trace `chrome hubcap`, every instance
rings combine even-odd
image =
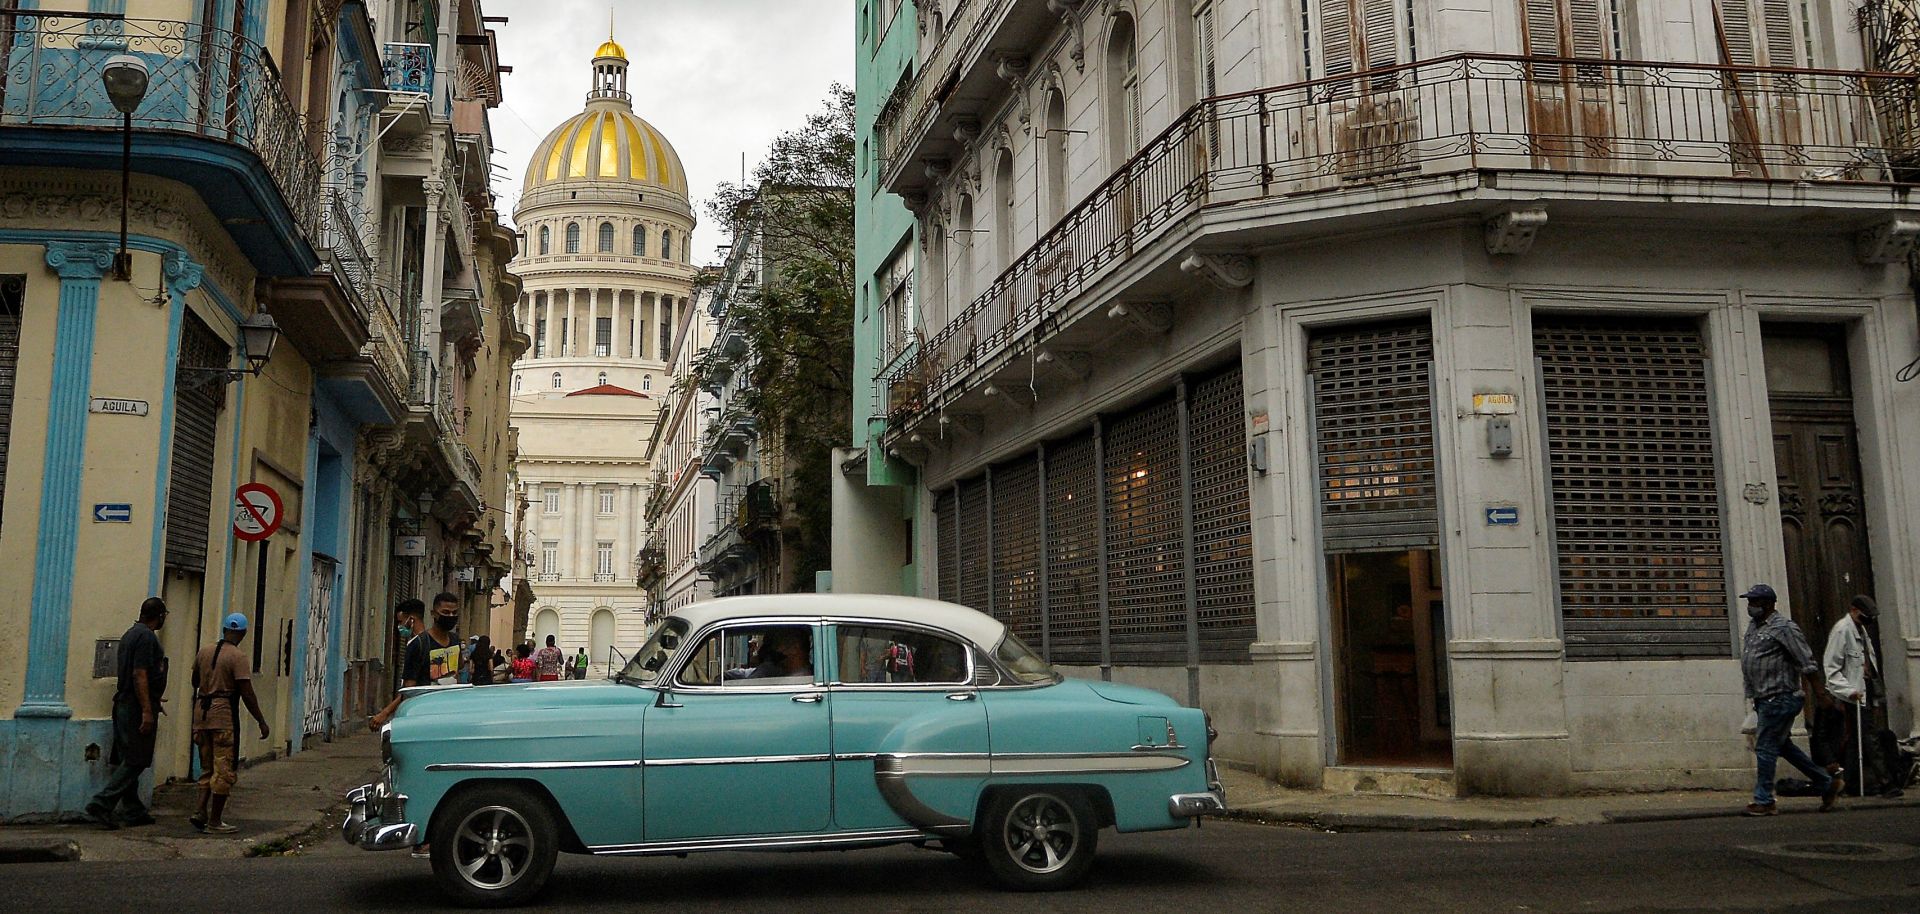
[[[472,812],[455,828],[453,854],[456,867],[463,879],[475,887],[486,890],[497,890],[512,885],[527,871],[532,854],[532,835],[530,826],[521,814],[507,807],[489,806]]]
[[[1077,852],[1078,830],[1077,819],[1069,805],[1057,797],[1042,794],[1028,797],[1015,804],[1009,812],[1005,825],[1006,848],[1014,863],[1028,872],[1042,875],[1054,872],[1065,866]]]

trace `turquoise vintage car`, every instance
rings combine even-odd
[[[382,735],[385,776],[352,792],[342,836],[365,849],[428,848],[437,880],[459,902],[478,906],[512,905],[528,899],[546,883],[559,852],[611,855],[663,855],[715,850],[831,849],[928,842],[978,862],[997,883],[1016,890],[1064,889],[1086,876],[1101,827],[1132,831],[1178,828],[1224,808],[1204,714],[1147,689],[1062,678],[1000,622],[968,608],[927,600],[881,596],[785,595],[731,598],[696,604],[666,618],[629,665],[609,681],[438,688],[411,695]]]

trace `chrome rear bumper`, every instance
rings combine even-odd
[[[410,849],[419,843],[417,839],[418,826],[404,821],[406,797],[388,792],[383,784],[369,784],[349,791],[346,797],[350,807],[341,828],[343,840],[366,850],[397,850]]]
[[[1209,758],[1206,763],[1207,791],[1200,793],[1175,794],[1169,798],[1169,814],[1176,818],[1196,818],[1201,816],[1222,814],[1228,810],[1223,788],[1219,780],[1217,768],[1213,759]]]

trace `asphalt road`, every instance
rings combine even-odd
[[[1242,912],[1344,910],[1363,912],[1608,912],[1631,911],[1802,912],[1824,914],[1920,913],[1920,811],[1898,809],[1825,815],[1798,814],[1760,820],[1730,819],[1462,833],[1332,833],[1225,822],[1180,832],[1102,837],[1098,864],[1087,884],[1067,894],[1020,895],[995,892],[965,864],[940,852],[903,848],[842,852],[707,855],[688,858],[604,859],[563,856],[539,907],[549,909],[689,912],[693,914],[994,911],[998,912]],[[9,911],[429,911],[444,907],[425,862],[401,855],[362,853],[335,841],[298,856],[252,860],[38,864],[0,867]]]

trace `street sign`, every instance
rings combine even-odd
[[[269,486],[259,483],[250,483],[241,486],[235,491],[233,529],[236,538],[250,542],[264,541],[279,529],[285,508],[278,493]]]
[[[139,416],[149,416],[149,405],[147,401],[127,399],[103,398],[90,398],[89,413],[100,414],[115,414]]]
[[[424,557],[426,553],[426,537],[417,535],[402,535],[394,538],[394,556],[399,557]]]
[[[1486,524],[1490,526],[1511,526],[1518,525],[1520,512],[1518,506],[1490,506],[1485,509]]]
[[[93,523],[132,523],[132,505],[125,503],[98,503],[93,506]]]

